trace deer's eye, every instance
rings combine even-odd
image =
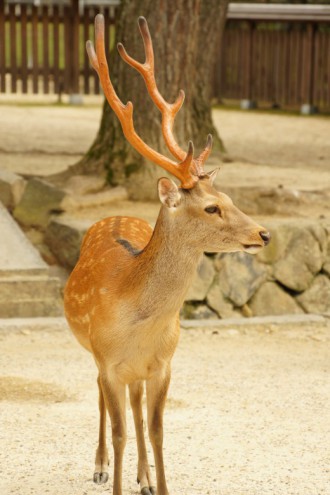
[[[205,208],[205,212],[206,212],[210,214],[216,214],[216,213],[220,215],[221,213],[220,208],[218,206],[214,205],[210,206]]]

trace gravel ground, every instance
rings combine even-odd
[[[257,329],[236,328],[217,330],[210,328],[184,330],[173,363],[173,375],[165,417],[165,461],[170,494],[181,495],[213,494],[222,495],[324,495],[330,494],[329,471],[329,400],[330,328],[325,326],[295,329],[289,326],[275,330],[270,325]],[[91,482],[98,427],[96,370],[91,356],[79,346],[69,332],[59,331],[0,333],[1,367],[0,396],[2,400],[0,417],[1,425],[1,467],[0,494],[5,495],[47,494],[52,495],[85,495],[110,493],[111,482],[99,487]],[[136,452],[132,418],[128,413],[128,439],[125,455],[123,482],[125,495],[137,495],[136,474]]]

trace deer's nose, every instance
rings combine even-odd
[[[260,233],[259,231],[260,236],[264,242],[265,245],[268,245],[271,239],[271,236],[269,232],[265,231],[261,231]]]

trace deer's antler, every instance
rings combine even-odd
[[[141,155],[162,167],[181,181],[181,187],[185,189],[192,188],[204,173],[203,166],[210,153],[212,145],[212,136],[208,136],[207,145],[197,159],[193,159],[193,144],[189,141],[188,152],[183,151],[175,140],[173,133],[173,125],[175,117],[182,105],[185,93],[181,90],[177,99],[172,105],[166,102],[158,90],[154,75],[154,56],[152,44],[147,22],[143,17],[139,17],[139,26],[145,47],[146,59],[144,65],[130,57],[121,43],[118,44],[118,49],[121,56],[126,62],[140,72],[144,80],[151,98],[162,114],[162,129],[165,141],[170,151],[181,163],[177,163],[149,147],[136,133],[133,122],[133,105],[130,101],[125,105],[121,102],[113,87],[109,75],[109,71],[105,55],[104,38],[104,15],[98,14],[95,19],[96,54],[91,41],[87,41],[86,47],[91,64],[98,74],[107,100],[120,121],[125,136],[130,143]]]

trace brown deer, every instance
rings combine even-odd
[[[193,155],[193,144],[189,142],[188,153],[181,149],[175,140],[172,129],[175,116],[183,103],[184,95],[182,91],[174,104],[167,103],[159,93],[154,76],[154,59],[152,43],[146,20],[139,17],[139,25],[145,47],[146,59],[144,65],[131,58],[120,43],[117,47],[122,58],[143,75],[150,96],[162,114],[162,128],[166,144],[179,163],[159,154],[142,141],[133,128],[133,103],[122,104],[110,81],[104,46],[104,17],[100,14],[95,18],[96,54],[91,41],[86,42],[91,63],[99,75],[106,98],[119,119],[127,140],[146,158],[167,170],[181,182],[180,188],[168,178],[161,178],[158,183],[159,198],[162,204],[154,231],[143,219],[124,217],[109,217],[93,225],[87,233],[83,241],[79,260],[69,279],[65,291],[65,314],[72,330],[80,343],[93,354],[98,370],[99,404],[100,414],[99,443],[96,454],[94,482],[105,483],[108,479],[109,458],[106,443],[106,411],[110,414],[114,455],[113,495],[122,495],[122,462],[126,439],[125,399],[127,384],[135,422],[138,456],[137,478],[143,495],[156,494],[149,467],[143,428],[142,401],[144,382],[146,382],[147,408],[149,437],[154,451],[158,495],[169,495],[165,478],[162,448],[163,440],[163,414],[171,372],[171,360],[179,339],[179,311],[204,251],[215,252],[230,252],[243,251],[255,253],[270,241],[269,233],[234,206],[230,198],[213,187],[216,172],[206,173],[203,167],[213,144],[209,135],[206,147],[196,159]]]

